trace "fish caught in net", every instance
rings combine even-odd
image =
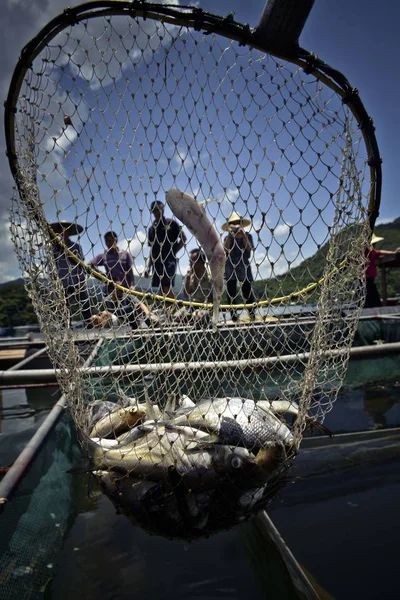
[[[154,534],[191,539],[226,529],[267,507],[285,483],[306,429],[325,433],[323,418],[332,407],[344,376],[365,293],[366,248],[380,195],[373,128],[357,95],[342,76],[304,51],[284,60],[253,45],[249,28],[194,9],[140,3],[111,2],[69,9],[50,23],[25,48],[15,71],[6,105],[7,145],[16,186],[11,212],[11,231],[21,269],[84,452],[84,460],[71,471],[93,473],[104,492],[124,515]]]

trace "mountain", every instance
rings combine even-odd
[[[23,284],[24,280],[20,278],[13,281],[7,282],[0,285],[0,327],[6,327],[24,325],[38,322],[35,314],[30,300]]]
[[[298,266],[293,268],[289,271],[275,278],[255,281],[253,285],[255,293],[259,298],[273,298],[288,295],[305,287],[309,284],[317,280],[322,276],[325,262],[325,257],[329,246],[329,242],[323,246],[312,256],[306,259]],[[384,240],[376,245],[376,249],[395,250],[400,247],[400,216],[392,222],[376,226],[374,230],[375,234],[384,238]],[[400,296],[400,269],[395,268],[386,270],[387,287],[388,297],[393,297]],[[305,302],[312,304],[318,292],[313,295],[311,294],[304,298]],[[379,275],[377,284],[379,285]]]

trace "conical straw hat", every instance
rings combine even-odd
[[[50,226],[56,234],[60,234],[67,231],[70,236],[74,236],[79,234],[79,233],[83,232],[83,227],[77,223],[66,221],[59,221],[61,222],[52,223]]]
[[[379,242],[380,241],[384,240],[384,238],[382,237],[376,236],[374,233],[371,239],[371,244],[374,244]]]
[[[222,226],[222,230],[224,231],[228,231],[233,224],[237,224],[241,227],[246,227],[250,225],[251,221],[242,217],[237,213],[233,212],[226,223]]]

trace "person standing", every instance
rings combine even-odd
[[[134,288],[133,261],[132,257],[129,252],[118,249],[118,238],[116,232],[110,231],[104,234],[104,239],[107,250],[95,256],[88,264],[98,270],[97,267],[104,267],[108,278],[126,288]]]
[[[186,242],[186,237],[180,225],[174,220],[165,217],[164,212],[164,204],[160,201],[154,201],[149,208],[154,217],[154,220],[148,231],[148,243],[150,247],[150,255],[145,273],[145,277],[149,277],[152,273],[152,287],[161,288],[163,295],[170,298],[174,298],[173,288],[175,280],[177,265],[177,254],[184,246]]]
[[[107,249],[105,252],[99,254],[92,259],[89,264],[96,269],[97,267],[101,266],[105,268],[107,277],[116,284],[134,290],[133,258],[129,252],[119,249],[117,244],[118,240],[117,233],[110,231],[104,235],[104,239]],[[118,302],[118,306],[123,301],[124,306],[136,304],[145,317],[148,323],[156,320],[147,305],[139,301],[132,296],[129,298],[121,291],[114,286],[110,285],[107,288],[107,296],[115,298]],[[131,321],[131,325],[136,318],[135,316]]]
[[[243,229],[252,223],[234,212],[222,227],[222,231],[227,231],[228,233],[224,240],[224,246],[227,257],[225,268],[225,276],[229,303],[233,304],[237,296],[237,283],[239,283],[245,304],[251,304],[255,302],[255,298],[252,289],[253,277],[250,264],[250,260],[251,254],[254,250],[253,237]],[[248,310],[251,320],[255,320],[255,309],[251,306]],[[236,310],[231,310],[232,319],[235,323],[238,319]]]
[[[66,253],[63,247],[58,241],[53,241],[53,254],[55,259],[58,275],[61,281],[68,306],[70,309],[74,301],[80,305],[82,312],[82,317],[86,324],[87,328],[92,328],[92,313],[86,283],[86,273],[84,267],[75,263],[71,257]],[[83,231],[83,227],[79,224],[66,221],[61,221],[50,225],[54,233],[58,234],[59,240],[76,256],[83,262],[84,260],[82,249],[80,245],[72,240],[70,236],[75,236],[79,234]]]
[[[385,239],[374,234],[373,234],[369,248],[367,248],[366,253],[368,259],[368,263],[365,274],[366,280],[366,295],[364,307],[367,308],[380,307],[382,304],[379,292],[377,288],[375,280],[377,275],[377,262],[380,257],[386,255],[395,255],[400,252],[400,248],[395,249],[397,251],[381,250],[375,248],[375,244]]]
[[[186,275],[184,285],[184,293],[186,298],[194,302],[207,303],[212,301],[212,283],[206,265],[206,257],[203,251],[199,248],[195,248],[189,252],[189,269]]]

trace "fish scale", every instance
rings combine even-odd
[[[211,436],[209,441],[216,441],[211,437],[216,435],[221,444],[239,445],[251,450],[265,448],[278,443],[290,444],[292,440],[292,435],[289,429],[270,411],[263,410],[259,411],[255,402],[249,399],[235,398],[214,398],[200,402],[195,408],[177,412],[177,417],[172,421],[176,425],[187,425],[208,432]],[[200,443],[207,443],[206,438]]]

